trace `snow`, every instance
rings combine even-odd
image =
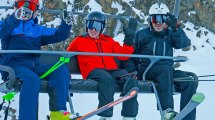
[[[195,11],[191,11],[187,14],[190,16],[192,14],[196,14],[196,12]]]
[[[86,5],[87,7],[87,4],[90,8],[90,11],[88,12],[93,11],[98,11],[102,12],[102,7],[95,1],[97,0],[90,0]]]
[[[60,18],[56,18],[52,21],[48,22],[46,22],[47,27],[51,27],[53,24],[54,26],[53,27],[56,27],[60,25],[61,21],[61,19]]]
[[[215,43],[215,34],[203,27],[199,27],[198,30],[194,29],[195,25],[189,22],[184,23],[186,27],[184,29],[187,35],[192,41],[192,46],[190,51],[185,52],[181,50],[175,50],[175,56],[187,56],[189,60],[186,62],[181,63],[181,67],[179,69],[187,71],[191,71],[195,73],[199,76],[202,75],[206,75],[215,74],[215,67],[214,63],[215,57],[215,49],[214,51]],[[204,102],[198,107],[197,112],[197,120],[211,120],[214,116],[214,109],[215,103],[214,90],[215,82],[199,82],[198,92],[203,92],[206,97]],[[141,119],[152,120],[159,120],[160,116],[159,111],[157,111],[155,98],[153,94],[138,94],[139,108],[139,113],[136,120],[143,120]],[[96,108],[98,103],[97,94],[80,94],[76,93],[72,98],[75,111],[80,113],[82,115]],[[48,94],[40,94],[40,98],[39,100],[40,104],[39,109],[39,120],[45,120],[45,116],[49,114],[48,99]],[[85,5],[89,5],[92,11],[98,10],[102,12],[102,8],[95,0],[91,0]],[[120,110],[121,112],[121,105],[117,105],[114,109],[114,113],[113,120],[121,120]],[[0,19],[5,18],[8,14],[12,14],[13,10],[0,10]],[[180,95],[174,95],[175,105],[175,110],[179,112]],[[113,38],[122,44],[123,39],[125,34],[120,33]],[[18,102],[19,94],[17,94],[14,101],[10,105],[18,110]],[[112,3],[112,7],[118,9],[117,15],[121,13],[121,6],[116,2]],[[55,20],[45,24],[49,25],[47,26],[56,25],[61,21],[57,18]],[[0,3],[2,5],[7,5],[7,0],[1,0]],[[122,0],[130,5],[130,1],[134,0]],[[210,79],[214,80],[215,77],[211,77],[207,78],[199,78],[202,79]],[[95,116],[88,120],[94,120],[99,117]],[[115,99],[119,98],[119,94],[115,94]],[[200,37],[195,36],[199,31]],[[12,5],[12,0],[10,0],[9,4]],[[1,110],[0,115],[3,115],[3,112]],[[71,4],[75,0],[70,0]],[[74,77],[81,77],[79,76],[71,75]],[[64,0],[62,1],[66,2],[69,0]],[[135,11],[134,8],[131,9]],[[138,13],[139,10],[136,11]]]
[[[122,0],[125,2],[129,5],[132,9],[140,18],[141,19],[145,19],[145,16],[142,10],[137,10],[139,9],[134,8],[130,2],[135,0]]]
[[[122,6],[116,1],[113,1],[111,6],[112,8],[116,8],[118,11],[116,14],[116,15],[124,13],[124,10],[122,10]]]

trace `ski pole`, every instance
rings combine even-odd
[[[3,99],[7,101],[11,101],[14,97],[16,93],[14,92],[10,92],[8,93],[2,97]]]
[[[210,77],[215,76],[215,75],[204,75],[200,76],[197,77]]]
[[[14,97],[16,93],[14,92],[10,92],[8,93],[2,97],[3,101],[0,106],[0,111],[3,107],[4,102],[5,104],[5,100],[8,101],[9,104],[8,105],[6,109],[5,110],[5,115],[4,120],[7,120],[9,109],[9,108],[11,101]]]
[[[69,62],[70,60],[70,58],[60,57],[60,60],[54,65],[46,72],[41,76],[39,77],[42,79],[46,77],[50,74],[55,70],[64,64]]]
[[[176,79],[172,81],[181,82],[198,82],[196,81],[203,82],[215,82],[215,80],[204,80],[192,79],[188,80],[190,79],[186,80],[181,80],[183,79],[180,80]]]

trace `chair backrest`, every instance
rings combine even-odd
[[[51,54],[42,54],[40,57],[40,61],[45,64],[53,64],[57,63],[60,59],[61,55]],[[73,56],[70,58],[70,62],[68,63],[67,64],[68,67],[71,74],[80,74],[80,70],[78,64],[77,56]]]

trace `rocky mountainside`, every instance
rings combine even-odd
[[[57,9],[61,10],[69,7],[67,6],[72,6],[75,12],[83,12],[87,13],[93,10],[99,10],[105,13],[115,15],[133,16],[139,20],[139,29],[143,24],[147,24],[146,19],[147,19],[148,11],[151,5],[158,1],[166,4],[169,8],[172,14],[174,6],[174,0],[39,0],[44,2],[40,8],[53,9]],[[182,26],[189,21],[195,25],[193,29],[198,30],[196,36],[200,37],[202,33],[207,34],[207,31],[206,33],[199,28],[204,27],[211,31],[215,33],[215,21],[214,23],[215,15],[215,0],[181,0],[181,2],[179,18],[182,22]],[[122,27],[127,24],[127,20],[109,18],[107,24],[106,28],[105,33],[110,35],[115,36],[122,32]],[[71,37],[69,41],[78,35],[82,34],[85,30],[85,23],[84,16],[76,16],[77,24],[74,25]],[[40,24],[46,24],[51,21],[55,20],[60,17],[52,14],[46,13],[42,13]],[[61,50],[66,48],[69,42],[65,42],[49,47],[49,49]],[[7,0],[12,6],[14,0]],[[50,23],[53,27],[57,25]]]
[[[44,3],[44,7],[48,9],[63,9],[67,7],[65,6],[71,5],[75,8],[72,9],[75,11],[81,12],[85,12],[87,13],[92,10],[94,6],[89,6],[90,1],[91,2],[96,2],[96,4],[101,6],[101,10],[105,13],[116,15],[134,16],[135,17],[141,22],[139,23],[144,23],[147,17],[150,6],[156,2],[158,0],[45,0]],[[183,23],[187,23],[185,22],[189,21],[195,25],[195,29],[198,29],[201,25],[201,27],[205,27],[213,32],[215,32],[215,22],[212,21],[215,19],[215,4],[214,0],[181,0],[181,4],[179,18],[182,22]],[[122,26],[125,25],[126,21],[124,20],[108,19],[108,24],[106,29],[106,33],[112,36],[114,36],[118,33],[122,32]],[[77,18],[78,20],[77,24],[73,27],[73,37],[79,35],[85,31],[84,21],[84,17],[82,16]],[[160,0],[160,2],[167,4],[171,12],[173,11],[174,4],[174,0]],[[43,13],[44,19],[43,23],[54,20],[55,17],[52,15],[47,13]],[[122,8],[117,7],[115,6],[119,6]],[[201,31],[198,32],[201,33]]]
[[[184,21],[184,22],[189,21],[193,23],[197,26],[203,26],[207,27],[211,31],[215,32],[215,22],[212,21],[215,19],[215,4],[214,0],[181,0],[181,7],[180,16],[179,14],[180,19]],[[102,7],[102,11],[106,13],[115,14],[119,12],[116,7],[115,9],[113,6],[112,8],[113,4],[118,4],[122,6],[122,10],[125,11],[121,14],[125,15],[130,16],[137,16],[137,15],[134,10],[131,10],[134,8],[139,10],[146,15],[148,14],[148,11],[151,5],[157,1],[158,0],[95,0]],[[62,0],[45,0],[45,4],[43,5],[47,8],[52,9],[61,9],[66,8],[67,3],[68,4],[73,4],[74,6],[74,10],[77,11],[82,11],[86,12],[90,11],[91,8],[87,5],[85,4],[89,3],[89,0],[78,0],[73,0],[74,4],[69,1],[65,2],[62,2]],[[159,0],[162,2],[168,5],[171,11],[173,10],[174,2],[174,0]],[[110,23],[111,27],[112,26],[116,25],[114,23]],[[49,16],[47,19],[50,20]],[[141,18],[137,17],[139,18],[142,22]],[[90,0],[90,1],[94,1],[92,0]]]

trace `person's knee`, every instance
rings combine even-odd
[[[162,72],[173,72],[173,68],[171,66],[167,65],[159,65],[156,69]]]
[[[124,84],[123,91],[127,92],[131,90],[129,89],[132,89],[134,87],[138,87],[138,80],[132,78],[128,76],[129,77],[121,78],[125,81]]]
[[[53,70],[53,74],[58,74],[65,75],[69,75],[70,74],[69,71],[68,67],[65,65],[63,65],[61,66],[54,71]]]
[[[25,91],[26,90],[30,92],[31,90],[32,94],[34,93],[38,93],[40,89],[41,80],[37,78],[28,77],[26,78],[20,78],[21,84],[22,82],[21,88],[22,92],[24,90]],[[29,89],[30,88],[32,89]]]
[[[69,70],[68,69],[66,65],[62,65],[62,66],[58,68],[54,71],[53,72],[52,74],[51,72],[50,79],[55,79],[61,81],[67,82],[68,83],[71,77],[70,76]]]
[[[108,86],[111,86],[116,83],[115,82],[114,78],[110,75],[109,74],[103,75],[101,74],[98,79],[99,79],[99,83],[102,84],[104,84]]]
[[[198,80],[194,81],[187,82],[187,86],[193,89],[197,89],[198,85]]]

